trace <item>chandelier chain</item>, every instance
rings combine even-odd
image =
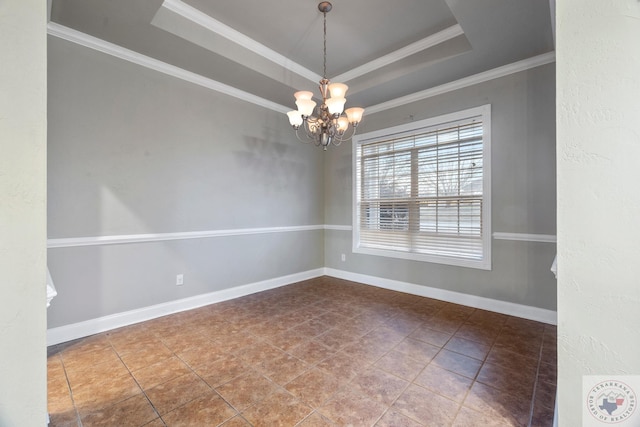
[[[327,11],[323,12],[324,18],[324,28],[323,37],[324,41],[323,62],[323,78],[327,79],[326,78],[327,73],[326,70],[326,61],[327,53],[326,55],[327,49],[327,26],[326,22],[328,21],[326,19]]]

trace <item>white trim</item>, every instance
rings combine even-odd
[[[324,229],[327,230],[347,231],[352,231],[353,227],[350,225],[324,225]]]
[[[493,232],[493,238],[497,240],[525,241],[533,242],[556,243],[557,239],[555,235],[537,234],[516,233],[498,232]]]
[[[264,45],[193,7],[179,0],[164,0],[162,7],[187,19],[235,43],[244,48],[257,54],[278,65],[311,81],[316,83],[323,77],[300,65]]]
[[[392,290],[435,299],[509,315],[554,325],[557,325],[557,312],[551,310],[483,297],[436,288],[356,273],[329,268],[324,268],[324,275]]]
[[[385,66],[432,47],[464,34],[463,30],[458,23],[441,31],[416,42],[410,44],[391,53],[375,59],[367,63],[334,77],[333,81],[346,82],[366,74],[377,70]]]
[[[163,316],[204,306],[211,304],[228,300],[318,277],[323,276],[324,270],[321,268],[258,282],[177,300],[138,309],[106,316],[64,326],[53,328],[47,330],[47,345],[52,345],[126,326]]]
[[[305,231],[323,230],[326,227],[322,225],[308,225],[304,226],[273,227],[255,228],[214,230],[186,232],[144,234],[100,236],[63,238],[56,238],[48,239],[47,244],[48,248],[74,247],[119,244],[138,243],[164,241],[233,236],[275,233]]]
[[[554,311],[471,295],[435,288],[329,268],[321,268],[222,290],[115,314],[63,326],[47,329],[47,345],[49,346],[149,320],[167,315],[200,307],[311,279],[325,275],[383,288],[496,312],[551,324],[557,324],[557,315]]]
[[[169,64],[122,47],[50,21],[47,26],[48,34],[77,44],[133,63],[189,82],[244,101],[281,113],[285,113],[291,109],[276,103],[214,80]]]
[[[367,114],[371,114],[387,110],[449,92],[519,72],[540,66],[550,63],[555,62],[555,51],[553,51],[496,68],[438,86],[368,107],[366,110]]]
[[[169,64],[61,25],[54,22],[48,22],[48,34],[119,58],[192,83],[280,113],[286,114],[290,108],[214,80]],[[371,106],[366,108],[368,114],[384,111],[424,99],[449,92],[550,63],[555,62],[555,51],[543,54],[490,70],[402,97]],[[290,68],[293,62],[289,61],[287,65],[280,65],[298,74],[303,75]],[[339,77],[358,69],[358,67],[337,77]],[[174,4],[177,0],[167,0]],[[425,42],[429,37],[419,42]]]

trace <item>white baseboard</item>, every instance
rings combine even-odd
[[[64,326],[53,328],[47,330],[47,345],[52,345],[80,338],[167,315],[200,307],[207,305],[232,299],[318,277],[324,274],[323,268],[303,272],[240,286],[182,299],[106,316]]]
[[[550,310],[509,302],[472,295],[410,283],[387,279],[329,268],[324,268],[325,275],[383,288],[440,300],[495,312],[541,322],[554,325],[557,325],[557,312]]]
[[[318,277],[325,275],[383,288],[436,299],[551,324],[557,324],[557,315],[555,311],[440,289],[329,268],[321,268],[222,290],[115,314],[59,327],[47,329],[47,346],[61,343],[164,316],[232,299]]]

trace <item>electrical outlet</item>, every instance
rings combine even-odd
[[[346,261],[346,256],[343,252],[343,254],[341,254],[341,261],[344,262]]]
[[[178,274],[176,277],[176,285],[178,286],[182,286],[184,282],[184,275],[182,274]]]

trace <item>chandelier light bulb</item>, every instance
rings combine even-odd
[[[345,98],[348,87],[346,84],[340,83],[333,83],[328,86],[331,98]]]
[[[332,115],[339,115],[343,112],[344,108],[344,104],[346,103],[346,99],[344,98],[337,98],[333,97],[331,98],[326,100],[326,104],[329,112]]]
[[[296,105],[298,106],[298,110],[304,118],[306,116],[311,116],[316,105],[316,102],[310,99],[300,99],[296,101]]]
[[[353,107],[348,109],[344,112],[347,114],[348,120],[352,125],[356,126],[361,120],[363,116],[364,110],[364,108],[357,107]]]
[[[294,98],[295,96],[296,101],[303,100],[311,100],[313,97],[313,93],[310,91],[299,91],[294,93]]]
[[[289,118],[290,123],[293,127],[297,129],[298,127],[302,125],[303,121],[302,116],[300,112],[296,110],[292,110],[294,111],[289,111],[287,114]]]

